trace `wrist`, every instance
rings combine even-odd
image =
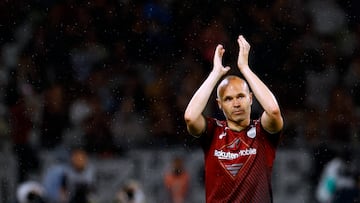
[[[210,73],[210,77],[211,76],[215,78],[219,79],[225,74],[220,70],[213,69]]]
[[[220,71],[212,70],[209,75],[209,79],[210,79],[215,82],[219,81],[222,77],[223,75],[224,74]]]
[[[238,67],[241,72],[248,70],[250,70],[250,68],[248,64],[243,64],[245,65],[239,65]]]

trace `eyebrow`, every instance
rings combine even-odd
[[[230,96],[225,96],[224,95],[223,100],[232,99],[234,97]]]

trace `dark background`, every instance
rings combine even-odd
[[[73,145],[82,145],[91,156],[100,159],[122,158],[133,149],[157,150],[178,147],[188,150],[198,150],[197,144],[186,132],[183,119],[183,112],[192,95],[212,69],[212,55],[217,44],[222,43],[226,49],[224,64],[232,66],[231,73],[236,74],[237,45],[236,38],[242,33],[251,45],[250,64],[252,69],[271,89],[279,101],[285,120],[284,139],[279,150],[305,150],[310,155],[312,172],[306,175],[312,185],[316,184],[323,166],[339,150],[348,149],[354,157],[359,146],[360,90],[360,2],[353,0],[333,0],[211,1],[142,0],[138,1],[122,0],[36,0],[5,0],[0,2],[0,146],[17,157],[17,168],[26,167],[17,174],[16,182],[26,181],[30,174],[38,174],[42,172],[41,153],[62,150],[68,151]],[[213,98],[209,103],[206,113],[213,116],[222,116]],[[256,104],[253,111],[253,118],[260,116],[261,110]]]

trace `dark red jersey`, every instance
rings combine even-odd
[[[276,134],[268,134],[262,127],[259,120],[255,120],[245,129],[239,132],[231,130],[227,126],[226,121],[221,121],[211,118],[207,118],[207,127],[205,133],[200,137],[202,146],[204,151],[205,161],[206,203],[268,203],[272,202],[271,176],[273,163],[275,156],[275,151],[280,138],[280,133]]]

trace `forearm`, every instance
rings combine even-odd
[[[241,72],[244,77],[248,83],[255,97],[262,107],[267,114],[271,115],[280,113],[280,109],[277,101],[275,97],[271,91],[269,89],[258,77],[249,67],[241,68]]]
[[[222,75],[214,71],[212,71],[200,87],[196,92],[190,101],[185,111],[185,119],[187,122],[189,121],[198,119],[202,114],[215,87]]]
[[[248,62],[248,58],[250,49],[250,45],[241,34],[238,39],[239,49],[238,63],[238,67],[240,71],[249,85],[255,97],[260,104],[264,110],[263,114],[261,116],[261,122],[264,129],[270,133],[275,133],[280,131],[283,127],[283,120],[279,106],[277,101],[273,94],[269,89],[257,76],[249,67]]]
[[[207,104],[213,90],[217,83],[224,74],[229,71],[230,67],[224,67],[222,64],[222,58],[225,51],[222,45],[219,44],[216,48],[214,56],[214,61],[213,68],[211,72],[200,87],[196,92],[190,101],[185,111],[184,117],[187,127],[189,133],[193,135],[198,135],[202,133],[205,129],[206,125],[204,116],[202,114]]]

